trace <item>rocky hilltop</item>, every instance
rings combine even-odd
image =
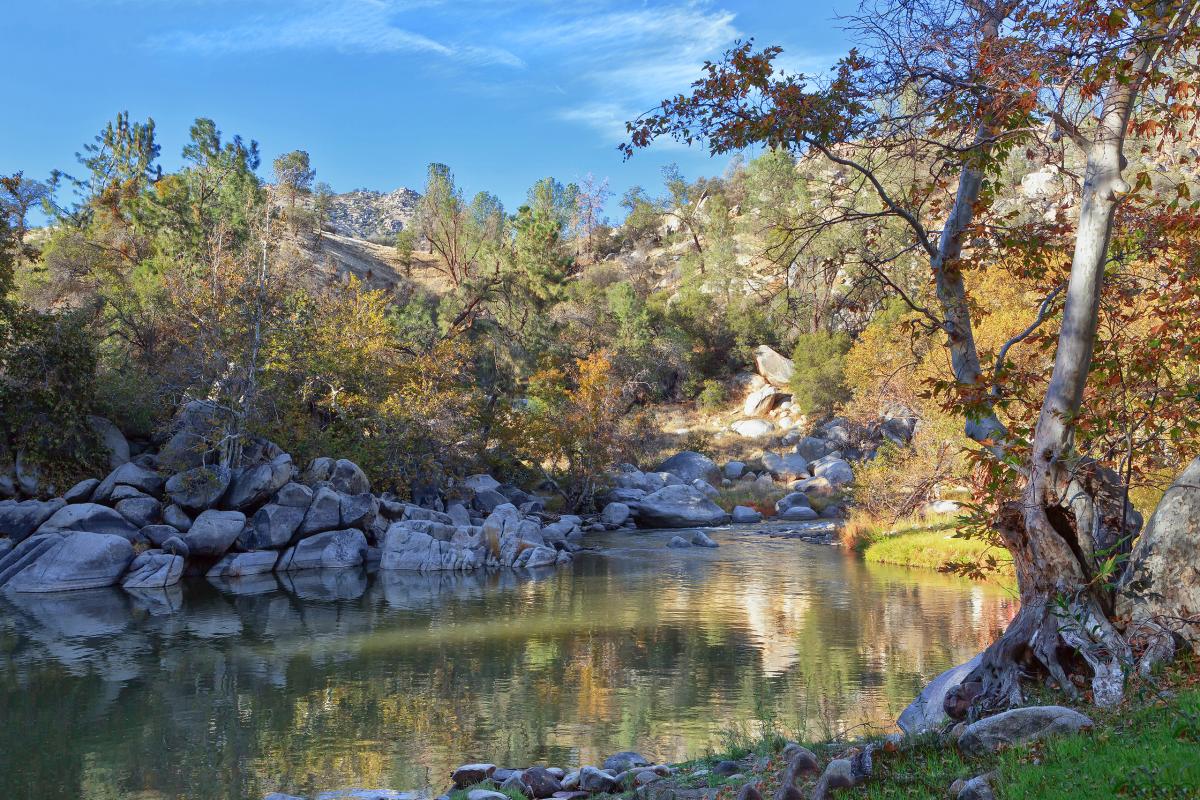
[[[360,189],[332,196],[327,222],[337,234],[362,239],[391,239],[412,220],[420,196],[417,192],[403,187],[388,193],[365,189]]]

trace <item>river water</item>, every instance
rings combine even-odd
[[[670,532],[592,536],[603,553],[582,555],[569,567],[519,576],[511,572],[470,575],[296,573],[288,580],[267,576],[219,586],[197,578],[167,593],[134,597],[114,588],[51,596],[8,595],[0,599],[0,798],[86,798],[93,800],[180,798],[260,798],[271,790],[303,794],[353,786],[443,790],[454,765],[480,759],[507,766],[595,764],[614,751],[632,748],[660,761],[679,761],[717,746],[732,732],[769,724],[792,736],[810,737],[874,727],[885,729],[927,679],[976,653],[1011,618],[1017,603],[1003,590],[925,571],[866,564],[836,548],[767,536],[761,528],[710,530],[720,549],[667,549]]]

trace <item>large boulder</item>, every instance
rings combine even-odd
[[[650,766],[649,760],[640,753],[633,751],[623,751],[607,757],[603,764],[603,769],[612,771],[615,775],[638,767],[646,767]]]
[[[208,577],[234,578],[268,573],[273,570],[280,556],[277,551],[252,551],[239,553],[228,553],[215,563],[207,573]]]
[[[111,501],[115,490],[120,486],[131,487],[146,495],[159,496],[163,487],[164,481],[163,477],[155,471],[134,462],[129,462],[118,467],[109,474],[95,489],[92,496],[92,501],[96,503],[103,503]]]
[[[341,518],[341,497],[337,492],[328,486],[318,486],[314,492],[312,502],[307,509],[302,522],[297,531],[297,536],[303,538],[318,533],[336,529],[340,526]]]
[[[80,531],[60,537],[42,552],[29,564],[7,581],[7,588],[17,592],[32,593],[66,591],[111,586],[117,583],[135,556],[129,540],[117,535]]]
[[[794,449],[796,453],[802,456],[809,462],[815,461],[825,456],[834,450],[835,446],[828,442],[824,439],[812,436],[805,436],[797,442]]]
[[[239,511],[227,511],[209,510],[200,514],[194,521],[183,539],[192,557],[217,557],[225,554],[237,539],[245,526],[245,515]]]
[[[340,495],[339,502],[340,528],[357,528],[368,531],[374,523],[379,513],[379,500],[369,492],[355,495]]]
[[[294,473],[294,468],[290,455],[285,453],[278,456],[268,463],[255,466],[243,470],[233,478],[225,498],[224,503],[228,508],[241,511],[250,510],[265,503],[274,493],[290,481]]]
[[[109,469],[115,469],[130,461],[130,447],[125,437],[115,424],[106,418],[97,416],[88,416],[87,420],[108,455],[109,463]]]
[[[178,555],[162,552],[148,551],[139,555],[134,559],[121,583],[124,589],[160,589],[178,583],[182,576],[185,563],[184,558]]]
[[[761,460],[764,468],[778,479],[785,481],[808,477],[808,461],[801,455],[797,453],[790,453],[782,455],[767,451],[763,453]]]
[[[813,467],[814,477],[824,478],[836,488],[854,481],[854,473],[849,463],[841,459],[832,459],[823,463],[819,463]]]
[[[80,503],[63,506],[46,520],[38,529],[38,533],[73,531],[83,531],[121,536],[131,541],[137,538],[140,525],[134,525],[113,509],[93,503]]]
[[[975,668],[980,662],[982,655],[978,654],[968,661],[941,673],[930,682],[900,715],[896,723],[906,735],[913,736],[930,731],[941,729],[950,721],[944,709],[944,702],[948,693],[960,684]]]
[[[232,477],[230,469],[223,466],[205,466],[183,471],[172,476],[165,484],[165,491],[172,501],[182,508],[193,513],[203,511],[216,506],[229,487]]]
[[[223,422],[223,413],[215,404],[205,401],[190,401],[182,407],[174,420],[172,435],[160,450],[159,459],[163,466],[176,471],[185,470],[203,464],[212,448],[212,444],[220,438],[219,432]]]
[[[80,481],[73,486],[62,496],[66,503],[78,503],[91,501],[94,492],[100,483],[100,480],[96,478],[88,478]]]
[[[772,434],[775,430],[774,424],[767,420],[763,419],[742,419],[734,422],[729,426],[731,430],[741,436],[747,438],[758,438]]]
[[[291,544],[306,514],[306,509],[290,506],[272,504],[265,505],[257,511],[251,519],[250,525],[243,530],[238,539],[238,544],[245,550],[276,550],[284,548]]]
[[[334,464],[328,480],[335,490],[348,495],[358,495],[370,492],[370,482],[361,468],[353,462],[346,459],[339,459]]]
[[[752,417],[764,416],[771,412],[783,397],[777,388],[769,384],[747,394],[743,406],[743,416]]]
[[[775,507],[777,513],[782,514],[791,509],[797,507],[811,508],[811,504],[809,499],[803,492],[791,492],[780,499],[776,502]]]
[[[1163,496],[1132,551],[1129,570],[1117,595],[1117,615],[1127,617],[1135,623],[1177,630],[1196,649],[1200,649],[1200,623],[1194,615],[1200,612],[1200,457],[1197,457],[1178,477]],[[1179,624],[1179,620],[1192,620],[1187,624]]]
[[[623,503],[615,502],[610,502],[604,508],[601,513],[601,522],[607,526],[618,527],[624,524],[631,517],[631,510],[629,506]]]
[[[1035,706],[1016,708],[972,723],[965,728],[958,740],[958,747],[965,754],[971,756],[981,756],[1009,746],[1039,741],[1051,736],[1075,733],[1092,726],[1092,721],[1084,715],[1072,709],[1059,706]]]
[[[284,552],[275,568],[280,572],[310,569],[341,568],[359,566],[365,562],[368,547],[366,539],[362,531],[350,529],[324,532],[302,540]]]
[[[444,541],[414,527],[414,522],[401,521],[392,524],[388,529],[383,542],[380,569],[385,570],[428,572],[432,571],[473,570],[482,565],[479,547],[470,541]]]
[[[155,523],[160,519],[162,507],[160,502],[152,497],[144,496],[123,499],[116,503],[114,507],[116,511],[133,525],[139,529]]]
[[[10,501],[0,502],[0,535],[9,538],[14,544],[27,538],[66,504],[65,500],[57,498],[49,501],[27,500],[22,502]]]
[[[794,372],[794,365],[791,359],[786,358],[768,346],[763,345],[756,348],[754,354],[756,368],[759,374],[770,384],[778,388],[788,388]]]
[[[760,512],[752,508],[745,506],[739,505],[734,507],[731,513],[731,521],[736,524],[748,524],[760,522],[763,518]]]
[[[468,476],[461,481],[463,486],[476,492],[483,491],[497,491],[501,485],[500,482],[491,476],[485,473],[481,473]]]
[[[712,460],[700,453],[692,451],[682,451],[667,459],[657,468],[659,472],[665,472],[673,474],[688,484],[698,479],[710,482],[719,482],[721,473],[719,468]]]
[[[729,520],[729,515],[709,498],[690,486],[677,485],[665,487],[642,498],[635,515],[639,528],[673,528],[700,527],[726,524]]]

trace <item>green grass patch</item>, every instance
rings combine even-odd
[[[1010,560],[1006,554],[997,551],[995,547],[979,540],[953,537],[954,523],[939,523],[931,528],[917,528],[877,537],[868,544],[863,552],[864,558],[868,561],[906,566],[939,569],[949,562],[966,560],[979,561],[986,554],[996,557],[1002,564],[994,575],[1001,581],[1011,582],[1015,577]]]
[[[1115,716],[1092,732],[1050,739],[1032,748],[1018,748],[1002,754],[994,787],[998,798],[1056,800],[1123,798],[1160,798],[1167,800],[1200,797],[1200,691],[1185,691],[1167,703],[1159,703],[1122,716]]]

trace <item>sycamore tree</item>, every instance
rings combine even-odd
[[[808,223],[813,229],[866,224],[863,261],[945,341],[953,378],[944,385],[994,472],[991,525],[1014,559],[1020,589],[1021,611],[947,703],[951,715],[978,714],[1022,701],[1021,676],[1040,673],[1065,692],[1076,693],[1073,675],[1090,682],[1094,702],[1111,705],[1121,698],[1133,653],[1114,611],[1114,591],[1141,518],[1130,506],[1124,480],[1089,448],[1086,399],[1107,277],[1125,261],[1114,249],[1114,228],[1139,196],[1151,195],[1151,207],[1188,200],[1186,188],[1165,199],[1145,170],[1132,177],[1125,145],[1132,132],[1170,148],[1195,123],[1197,84],[1192,60],[1200,35],[1200,2],[1188,0],[881,0],[866,3],[852,24],[864,48],[847,54],[827,80],[780,74],[772,64],[780,48],[740,44],[719,63],[710,63],[689,94],[678,95],[630,124],[626,155],[662,136],[706,143],[717,154],[761,143],[827,162],[843,187],[842,198]],[[1044,280],[1045,298],[1029,312],[1029,326],[993,353],[982,353],[976,343],[966,272],[992,248],[1016,255],[1024,273]],[[1004,163],[1021,152],[1077,173],[1073,214],[1022,224],[996,212]],[[1048,323],[1058,327],[1047,343],[1054,356],[1028,424],[1014,425],[1004,358]],[[891,276],[913,256],[925,261],[931,291],[916,296]],[[900,239],[870,232],[872,221],[904,226]],[[1146,228],[1140,238],[1153,239],[1160,232]],[[905,161],[922,167],[904,174]]]

